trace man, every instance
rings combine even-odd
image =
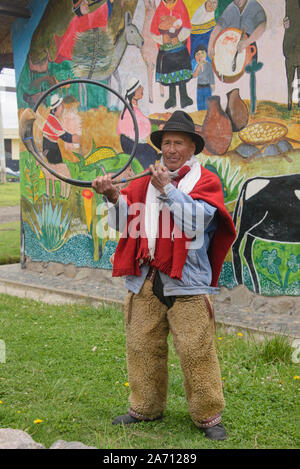
[[[129,413],[116,418],[112,424],[128,424],[160,419],[166,405],[168,382],[167,356],[168,352],[167,337],[170,329],[173,335],[175,347],[179,356],[184,377],[184,384],[190,415],[196,426],[203,429],[207,438],[222,440],[226,438],[226,432],[221,423],[221,414],[225,404],[222,389],[219,365],[214,345],[214,324],[212,307],[208,294],[215,293],[218,279],[225,256],[235,237],[235,229],[231,218],[224,206],[222,189],[218,177],[201,166],[194,155],[202,151],[205,142],[195,131],[193,120],[184,111],[175,111],[162,129],[152,133],[150,137],[152,142],[162,153],[161,163],[150,167],[151,175],[133,181],[119,194],[109,176],[99,177],[93,181],[93,188],[107,198],[109,215],[108,224],[118,226],[112,221],[117,214],[119,229],[123,232],[115,253],[112,276],[126,276],[126,285],[129,291],[125,304],[128,378],[131,392]]]
[[[216,38],[220,32],[227,28],[237,28],[244,31],[249,36],[245,39],[241,39],[238,45],[238,51],[239,53],[259,39],[264,32],[266,27],[266,15],[264,10],[260,4],[255,0],[235,0],[230,4],[229,4],[217,21],[217,23],[210,36],[208,48],[208,54],[211,59],[214,54],[214,43]]]

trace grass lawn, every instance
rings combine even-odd
[[[0,265],[5,264],[11,263],[15,263],[19,262],[20,258],[20,221],[0,224]]]
[[[9,182],[5,184],[0,183],[0,207],[3,206],[16,206],[20,204],[20,183],[10,182]]]
[[[113,426],[111,422],[114,417],[127,411],[129,390],[126,371],[124,325],[121,311],[111,308],[98,309],[76,305],[54,306],[0,294],[0,339],[5,342],[6,356],[0,365],[0,427],[18,428],[26,431],[37,441],[49,448],[56,440],[76,441],[106,449],[145,449],[284,448],[299,448],[299,434],[296,424],[299,383],[299,366],[291,361],[290,346],[279,338],[265,343],[257,343],[253,338],[246,342],[241,335],[216,335],[216,344],[219,354],[226,404],[223,419],[229,438],[224,442],[214,442],[206,439],[190,420],[184,393],[180,366],[170,338],[169,370],[170,374],[168,406],[162,421],[139,424],[123,428]]]

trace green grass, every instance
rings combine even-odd
[[[4,264],[15,263],[19,262],[20,258],[20,222],[12,222],[8,223],[0,224],[0,265]]]
[[[0,294],[0,339],[5,342],[6,358],[0,365],[0,428],[17,428],[27,432],[37,441],[49,447],[57,440],[76,441],[106,449],[124,448],[143,449],[286,448],[299,448],[299,434],[296,423],[299,382],[295,377],[299,374],[299,366],[291,361],[290,346],[285,344],[286,354],[277,352],[283,347],[273,343],[272,350],[265,353],[268,341],[259,343],[252,339],[246,341],[242,336],[216,334],[216,344],[219,355],[226,402],[223,418],[228,434],[228,440],[224,442],[208,441],[190,420],[184,394],[181,370],[171,338],[169,360],[170,379],[168,403],[163,421],[134,425],[125,428],[111,425],[112,418],[127,411],[129,390],[127,383],[124,328],[122,313],[114,308],[97,309],[78,305],[55,306]],[[33,423],[40,418],[41,423]]]
[[[14,183],[8,183],[4,184],[0,183],[0,207],[3,206],[16,206],[20,204],[20,183]]]

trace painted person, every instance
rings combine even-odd
[[[113,264],[113,276],[126,276],[126,286],[129,292],[125,302],[127,365],[130,390],[128,413],[115,418],[113,425],[128,424],[160,420],[166,407],[168,388],[168,350],[167,337],[171,330],[183,373],[185,391],[191,417],[196,426],[203,430],[206,437],[215,440],[224,440],[227,432],[221,422],[224,399],[219,364],[214,344],[214,322],[212,304],[209,295],[218,291],[217,284],[223,262],[227,252],[235,237],[235,230],[233,222],[224,205],[222,188],[218,177],[200,165],[195,155],[202,151],[204,144],[202,137],[195,132],[195,125],[190,116],[183,111],[175,111],[162,129],[151,133],[151,141],[163,153],[160,163],[150,167],[151,175],[134,180],[119,194],[109,176],[97,177],[92,184],[94,189],[106,197],[108,208],[108,224],[115,228],[117,219],[122,236],[116,249]]]
[[[128,82],[126,90],[125,98],[134,112],[137,122],[139,134],[139,142],[136,149],[135,158],[140,162],[144,169],[148,168],[150,164],[154,164],[157,158],[157,151],[152,146],[147,143],[147,139],[150,135],[152,126],[150,120],[140,109],[138,103],[143,97],[144,89],[138,78],[132,77]],[[124,109],[120,115],[117,125],[117,132],[120,136],[121,145],[124,153],[131,154],[134,144],[135,138],[135,134],[133,122],[131,115],[128,109],[125,106]]]
[[[192,30],[191,31],[191,57],[194,57],[195,51],[197,47],[201,44],[208,46],[210,36],[212,31],[216,24],[215,15],[215,11],[218,6],[218,0],[206,0],[195,12],[191,19]]]
[[[244,30],[248,37],[239,41],[238,48],[239,53],[252,44],[254,44],[261,36],[264,32],[266,27],[266,15],[264,10],[260,4],[255,0],[235,0],[230,4],[229,4],[218,19],[216,25],[211,34],[208,47],[208,55],[211,59],[214,54],[214,43],[216,38],[220,32],[227,28],[237,28],[241,30]],[[257,62],[257,52],[253,59]]]
[[[154,41],[158,44],[159,49],[156,64],[156,81],[169,89],[169,97],[164,105],[165,109],[175,107],[177,103],[176,92],[176,85],[179,89],[180,99],[180,105],[182,109],[194,103],[188,95],[186,85],[192,77],[192,72],[190,54],[190,37],[191,25],[187,9],[183,0],[162,0],[154,13],[150,30]]]
[[[63,163],[63,161],[60,149],[58,143],[59,138],[68,143],[78,144],[80,141],[80,136],[76,134],[72,134],[66,131],[63,127],[61,121],[62,116],[64,112],[64,107],[63,98],[60,98],[57,94],[51,96],[50,103],[50,113],[43,127],[43,154],[46,158],[49,163],[55,165]]]
[[[71,61],[74,47],[76,42],[78,33],[81,33],[96,28],[105,28],[110,17],[112,9],[113,0],[108,0],[103,4],[97,8],[94,12],[90,13],[88,0],[73,0],[73,11],[75,14],[69,25],[67,30],[62,37],[55,35],[55,39],[57,50],[55,61],[56,63],[60,63],[65,60]]]
[[[207,110],[207,98],[211,96],[214,89],[215,81],[214,74],[211,63],[207,59],[207,50],[205,45],[200,45],[196,48],[194,57],[195,59],[195,63],[193,69],[193,77],[197,79],[197,110]]]

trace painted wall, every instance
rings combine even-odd
[[[81,2],[83,16],[77,16],[72,0],[32,0],[30,4],[33,14],[29,20],[19,20],[14,23],[13,36],[19,116],[26,107],[33,108],[42,93],[55,83],[74,78],[87,77],[107,83],[125,96],[126,90],[138,78],[142,86],[135,95],[140,134],[139,148],[127,174],[139,173],[158,157],[149,140],[149,133],[163,124],[174,110],[182,108],[191,115],[206,143],[203,153],[198,156],[201,163],[219,176],[223,187],[225,203],[236,224],[238,236],[232,250],[228,253],[220,278],[220,284],[231,288],[243,282],[248,288],[264,295],[300,295],[300,175],[300,116],[298,83],[300,56],[299,32],[300,20],[300,2],[296,0],[234,0],[166,0],[115,0],[111,2],[98,2],[89,7],[85,1]],[[91,180],[97,175],[118,171],[125,163],[132,144],[131,122],[117,98],[100,87],[76,83],[60,88],[39,107],[35,127],[35,139],[46,160],[59,172],[76,179]],[[54,178],[21,146],[21,179],[22,213],[24,222],[26,255],[34,261],[51,261],[107,269],[111,269],[110,258],[115,249],[119,234],[108,230],[101,222],[103,211],[102,197],[89,190],[67,185]],[[55,123],[49,111],[55,100],[64,103]],[[246,4],[240,23],[237,4]],[[235,60],[238,44],[241,49]]]

